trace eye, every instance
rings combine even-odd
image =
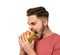
[[[34,22],[31,23],[32,25],[36,25],[36,23]]]

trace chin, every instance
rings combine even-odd
[[[43,38],[43,34],[39,34],[41,35],[38,35],[38,40],[42,39]]]

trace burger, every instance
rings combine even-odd
[[[35,36],[35,33],[31,31],[29,31],[29,30],[25,32],[26,37],[30,43],[32,42]]]

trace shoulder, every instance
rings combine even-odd
[[[59,46],[60,46],[60,35],[55,33],[54,35],[53,42],[54,40],[54,45]]]
[[[55,33],[54,37],[58,40],[60,40],[60,35]]]
[[[57,40],[56,41],[60,40],[60,35],[55,33],[53,35],[53,40]]]
[[[60,45],[60,35],[55,33],[54,33],[50,39],[51,40],[49,40],[52,45],[58,44],[59,43]]]

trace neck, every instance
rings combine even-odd
[[[54,33],[48,28],[50,27],[46,27],[43,33],[43,38],[50,36],[50,35]]]

